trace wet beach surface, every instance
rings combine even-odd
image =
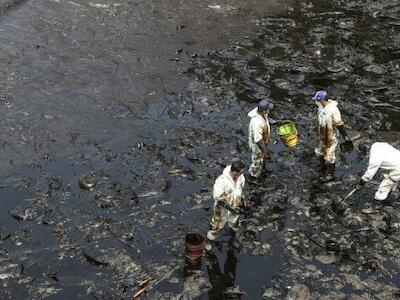
[[[130,299],[138,289],[138,282],[148,277],[154,278],[142,299],[279,299],[287,297],[297,299],[391,299],[399,297],[400,270],[399,232],[389,229],[390,218],[399,208],[396,202],[380,207],[372,198],[380,176],[352,198],[350,209],[344,217],[334,213],[330,205],[333,200],[346,194],[366,168],[367,160],[354,150],[338,153],[336,180],[326,183],[320,180],[318,162],[313,153],[315,137],[314,130],[316,108],[310,97],[318,89],[326,88],[339,104],[347,128],[361,133],[364,137],[387,141],[400,141],[400,7],[397,1],[295,1],[276,5],[262,1],[213,3],[142,1],[98,2],[60,1],[25,1],[0,15],[1,93],[2,121],[0,244],[0,299],[49,298]],[[270,117],[278,122],[287,119],[295,121],[300,141],[295,149],[285,148],[275,133],[276,124],[272,125],[271,159],[261,184],[247,186],[246,194],[256,205],[256,210],[242,215],[242,225],[238,235],[241,245],[239,252],[229,248],[229,232],[224,232],[213,252],[203,258],[201,270],[185,272],[184,237],[188,231],[207,232],[211,214],[213,182],[228,162],[241,157],[250,165],[250,154],[247,144],[248,111],[263,97],[271,97],[276,105]]]

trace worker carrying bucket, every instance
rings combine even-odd
[[[290,148],[295,147],[297,144],[297,135],[298,133],[294,123],[292,121],[286,120],[287,121],[283,121],[283,124],[277,128],[276,132],[280,137],[284,145]]]
[[[265,165],[267,159],[269,155],[267,145],[269,141],[270,133],[270,127],[268,119],[268,115],[270,111],[273,107],[273,103],[268,100],[263,100],[258,103],[257,107],[248,113],[249,118],[250,116],[249,131],[249,136],[248,138],[249,146],[252,152],[252,163],[249,169],[250,176],[254,179],[259,178]]]
[[[317,134],[317,147],[315,148],[315,152],[320,159],[322,166],[321,170],[327,172],[326,180],[331,180],[334,176],[336,155],[335,153],[338,143],[338,131],[346,141],[350,141],[344,127],[344,122],[342,121],[341,114],[338,107],[338,102],[329,99],[326,91],[317,91],[315,95],[312,99],[315,100],[318,108],[316,128]]]

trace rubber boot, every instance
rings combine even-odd
[[[335,168],[335,164],[333,163],[327,163],[326,166],[326,175],[325,179],[326,181],[330,181],[334,179]]]
[[[387,198],[385,200],[381,201],[382,206],[393,206],[397,201],[399,196],[398,195],[397,191],[390,191]]]
[[[249,174],[248,177],[248,178],[247,182],[251,185],[255,185],[259,184],[260,180],[260,177],[255,177]]]
[[[240,249],[240,243],[238,239],[237,240],[238,222],[234,223],[236,224],[232,224],[229,228],[229,230],[231,237],[229,243],[233,250],[237,250],[236,251]]]
[[[212,241],[207,238],[206,237],[205,245],[204,243],[204,248],[207,253],[210,253],[211,252],[213,247],[212,242]]]
[[[235,235],[230,241],[230,246],[231,246],[233,250],[238,251],[240,248],[240,243],[238,239],[237,239]]]
[[[320,172],[324,172],[326,169],[326,165],[325,160],[323,156],[319,156],[319,165],[318,169]]]
[[[214,244],[214,242],[217,236],[214,236],[211,230],[210,229],[207,233],[206,240],[205,238],[204,248],[206,252],[211,252]]]

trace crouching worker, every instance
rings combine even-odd
[[[370,149],[370,153],[368,169],[362,177],[357,187],[359,189],[364,186],[367,182],[371,181],[374,176],[379,169],[382,169],[384,172],[384,178],[380,184],[375,194],[375,199],[381,201],[386,200],[390,192],[394,192],[397,188],[398,182],[400,179],[400,151],[395,148],[387,143],[379,142],[373,143]],[[359,148],[363,152],[367,155],[369,150],[361,147]]]
[[[222,174],[216,180],[213,187],[213,196],[214,200],[213,215],[211,223],[211,230],[208,231],[207,235],[206,250],[210,251],[212,247],[211,242],[215,240],[226,224],[236,233],[239,219],[240,208],[243,204],[243,188],[245,183],[245,179],[243,174],[244,170],[244,164],[240,161],[236,161],[225,168]]]

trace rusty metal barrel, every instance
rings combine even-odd
[[[195,232],[191,232],[186,235],[185,240],[185,254],[186,258],[190,260],[194,260],[202,256],[204,251],[204,238],[202,234]]]
[[[201,264],[201,260],[204,252],[204,243],[205,239],[204,239],[203,235],[197,232],[191,232],[185,235],[185,260],[189,267],[193,268],[197,268]]]

